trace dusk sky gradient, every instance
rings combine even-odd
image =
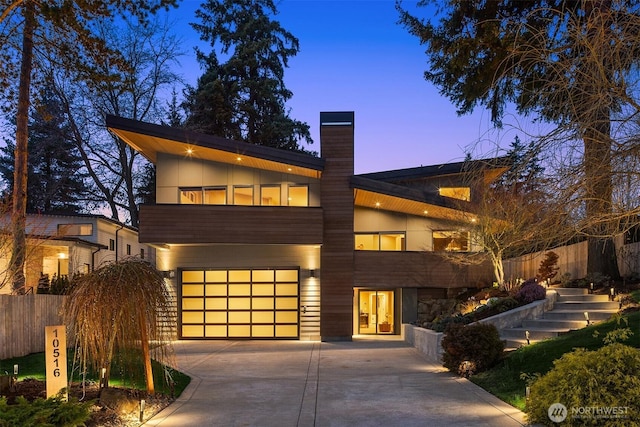
[[[300,41],[300,52],[291,61],[285,72],[285,85],[295,94],[288,104],[291,109],[291,117],[310,124],[314,144],[308,148],[319,152],[319,112],[324,111],[355,111],[355,173],[362,173],[462,161],[470,148],[475,158],[496,155],[496,143],[506,148],[516,135],[508,123],[516,118],[506,117],[504,130],[492,130],[489,113],[481,107],[471,115],[457,116],[455,107],[449,100],[438,93],[438,89],[424,79],[424,72],[428,67],[427,58],[419,41],[397,22],[399,17],[394,0],[275,0],[279,14],[274,18]],[[169,11],[170,20],[176,20],[176,31],[183,40],[186,55],[180,59],[182,73],[187,83],[194,85],[202,72],[195,60],[194,46],[198,45],[207,53],[211,49],[199,40],[199,36],[188,24],[195,21],[195,11],[201,4],[200,0],[183,0],[178,9]],[[415,1],[405,1],[404,6],[415,11]]]

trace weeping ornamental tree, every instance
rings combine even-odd
[[[618,273],[612,236],[618,232],[616,219],[627,213],[616,211],[612,198],[612,150],[615,146],[613,133],[622,134],[623,128],[640,110],[635,98],[638,88],[634,79],[640,59],[640,6],[638,2],[617,0],[549,1],[518,1],[502,0],[478,2],[450,0],[445,3],[423,0],[418,3],[419,7],[429,6],[430,19],[424,19],[403,8],[401,2],[397,3],[403,25],[425,45],[431,69],[424,76],[456,105],[460,114],[470,113],[479,104],[490,109],[494,123],[500,125],[507,106],[513,105],[520,114],[533,116],[558,127],[551,134],[556,140],[544,139],[546,144],[557,143],[566,156],[574,140],[582,141],[582,146],[573,152],[583,160],[570,173],[574,184],[557,190],[574,190],[573,194],[562,195],[567,200],[580,200],[576,211],[580,216],[575,225],[576,232],[589,237],[588,270],[616,277]]]
[[[117,355],[124,360],[136,353],[132,351],[139,345],[143,358],[148,393],[155,393],[151,365],[150,341],[161,342],[167,339],[158,326],[160,317],[169,311],[170,296],[161,273],[147,262],[132,257],[105,265],[78,279],[65,302],[63,310],[66,324],[72,325],[76,336],[78,352],[76,356],[80,361],[84,372],[89,367],[100,373],[101,368],[106,368],[105,381],[108,385],[111,363]],[[162,363],[169,362],[169,352],[164,344],[157,348],[154,358]]]

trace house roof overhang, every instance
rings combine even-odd
[[[475,160],[417,167],[377,172],[363,174],[358,176],[379,181],[393,183],[411,181],[417,181],[434,177],[438,177],[463,174],[470,175],[481,171],[484,185],[486,185],[494,180],[508,169],[510,164],[510,159],[507,157],[498,157],[498,158]]]
[[[94,249],[108,249],[108,246],[104,245],[104,244],[92,242],[87,240],[74,237],[70,236],[56,236],[46,235],[30,234],[26,236],[28,239],[39,240],[43,241],[43,244],[47,244],[51,245],[54,244],[58,246],[66,246],[70,244],[74,244],[79,246],[83,246]]]
[[[419,190],[372,179],[361,176],[352,176],[351,185],[354,190],[354,202],[356,206],[399,212],[417,216],[460,221],[472,220],[474,216],[471,212],[471,203],[460,200],[455,200],[431,193],[427,193]]]
[[[108,115],[106,119],[107,128],[150,161],[155,164],[159,152],[177,156],[213,161],[247,167],[315,178],[319,178],[324,167],[324,159],[307,154],[257,145],[204,134],[188,130],[157,125],[139,121]]]

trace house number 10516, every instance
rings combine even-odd
[[[67,400],[67,363],[66,340],[66,330],[64,325],[59,325],[55,326],[45,326],[45,352],[46,374],[46,385],[47,397],[55,396],[62,392],[62,399]]]

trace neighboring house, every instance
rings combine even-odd
[[[449,263],[438,251],[473,251],[461,207],[473,199],[473,190],[465,183],[464,163],[416,168],[354,176],[354,114],[350,112],[321,113],[321,157],[270,148],[111,116],[106,119],[108,128],[156,165],[156,204],[140,206],[140,241],[157,247],[157,267],[167,273],[176,296],[178,337],[184,339],[226,339],[230,338],[351,340],[354,334],[400,334],[401,324],[416,321],[418,298],[425,293],[440,298],[492,280],[491,265],[465,265]]]
[[[27,214],[27,257],[25,271],[27,291],[31,288],[35,291],[43,275],[49,279],[87,273],[105,263],[130,256],[137,256],[155,263],[156,254],[153,247],[138,242],[138,231],[134,228],[100,215],[73,214],[67,215]],[[10,253],[6,250],[0,263],[7,266]],[[0,289],[0,293],[11,293],[11,285],[7,284]]]

